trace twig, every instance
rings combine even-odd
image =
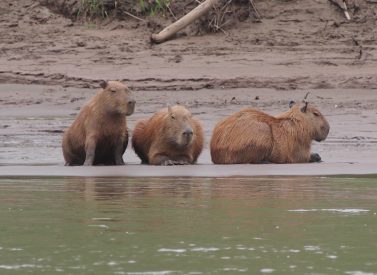
[[[167,7],[172,16],[173,16],[174,20],[178,20],[177,19],[175,15],[172,11],[169,4],[168,6],[167,4]]]
[[[346,2],[346,0],[338,0],[340,1],[334,0],[329,0],[331,3],[336,5],[342,10],[343,10],[345,16],[347,20],[351,20],[351,18],[349,14]],[[341,3],[338,2],[341,1]]]
[[[219,26],[219,30],[223,32],[223,34],[227,36],[228,34],[225,30],[220,27]]]
[[[344,13],[348,21],[349,20],[351,19],[349,14],[348,11],[347,7],[346,2],[347,1],[343,0],[343,7]]]
[[[250,4],[255,14],[257,20],[260,21],[261,21],[262,17],[257,8],[254,2],[254,0],[250,0]]]
[[[26,11],[28,11],[35,8],[36,7],[40,5],[41,4],[37,2],[33,4],[28,7],[27,7]]]
[[[145,20],[130,13],[126,11],[124,11],[122,12],[129,16],[140,21],[145,21]]]

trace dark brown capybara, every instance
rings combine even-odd
[[[161,165],[172,165],[195,164],[203,148],[204,140],[204,136],[202,124],[197,118],[192,116],[190,112],[185,107],[177,105],[163,109],[155,113],[151,118],[142,120],[137,123],[133,131],[132,144],[135,151],[144,164]]]
[[[73,123],[65,132],[62,143],[63,153],[66,165],[84,165],[88,166],[93,165],[123,165],[124,162],[122,157],[128,145],[128,132],[126,122],[126,116],[131,115],[134,111],[136,101],[132,99],[130,90],[123,83],[116,81],[101,81],[100,85],[102,89],[83,107]]]
[[[321,160],[320,156],[315,153],[310,153],[312,140],[319,141],[326,139],[330,129],[329,123],[317,108],[305,101],[301,103],[290,102],[290,109],[286,112],[274,117],[263,112],[250,108],[242,110],[220,121],[214,128],[210,146],[212,161],[216,164],[235,164],[258,163],[270,162],[273,163],[295,163],[316,162]]]

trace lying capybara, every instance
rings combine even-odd
[[[203,147],[204,139],[203,129],[200,121],[192,115],[185,107],[179,105],[163,109],[154,114],[151,118],[139,121],[134,128],[132,139],[132,145],[136,153],[140,158],[144,164],[161,165],[168,165],[191,164],[195,163],[201,152]]]
[[[312,140],[319,141],[325,140],[329,132],[330,127],[327,121],[317,108],[307,102],[299,103],[290,102],[290,109],[286,112],[274,117],[260,111],[250,108],[242,110],[220,121],[214,128],[210,146],[212,161],[216,164],[235,164],[258,163],[270,162],[273,163],[299,163],[321,161],[319,154],[310,154],[311,144]]]
[[[130,115],[134,112],[135,102],[132,98],[129,89],[123,83],[116,81],[101,81],[100,85],[102,89],[82,108],[79,114],[73,123],[65,132],[62,144],[63,153],[66,165],[95,165],[99,164],[106,165],[123,165],[124,162],[122,157],[128,145],[128,132],[126,122],[126,116]]]

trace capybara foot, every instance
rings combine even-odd
[[[322,161],[320,155],[317,153],[311,153],[309,162],[320,162]]]
[[[84,166],[92,166],[93,164],[93,162],[92,161],[88,161],[86,160],[83,165]]]
[[[121,160],[117,160],[115,163],[115,165],[125,165],[125,163],[123,159],[119,159]]]
[[[183,160],[178,160],[180,161],[175,161],[177,162],[176,165],[189,165],[191,164],[187,161]]]
[[[171,160],[166,160],[161,164],[165,166],[180,165],[185,165],[189,164],[188,162],[181,160],[177,161]]]

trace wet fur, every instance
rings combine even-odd
[[[86,165],[117,165],[124,164],[122,157],[128,145],[128,132],[126,122],[126,116],[133,112],[134,107],[130,108],[127,103],[130,99],[129,93],[127,88],[124,84],[114,81],[109,81],[107,86],[96,94],[82,109],[72,125],[65,131],[62,143],[63,154],[67,165],[82,165],[86,162],[88,148],[94,144],[95,148],[94,158],[92,162]]]
[[[191,116],[190,112],[182,106],[174,106],[171,110],[176,120],[172,120],[167,107],[154,114],[151,118],[142,120],[137,123],[133,131],[132,141],[132,145],[136,153],[144,164],[162,165],[166,165],[165,161],[170,160],[172,164],[192,164],[196,162],[203,148],[204,138],[203,129],[200,121],[196,118]],[[193,131],[192,142],[186,146],[182,140],[181,133],[185,125],[190,126]]]
[[[322,141],[326,138],[330,128],[328,122],[316,108],[310,104],[307,107],[306,112],[302,112],[303,103],[294,104],[291,109],[284,113],[274,117],[260,111],[251,108],[245,109],[230,116],[219,122],[214,128],[210,146],[212,161],[216,164],[226,164],[259,163],[267,162],[276,163],[303,163],[311,161],[311,154],[310,152],[312,140]]]

